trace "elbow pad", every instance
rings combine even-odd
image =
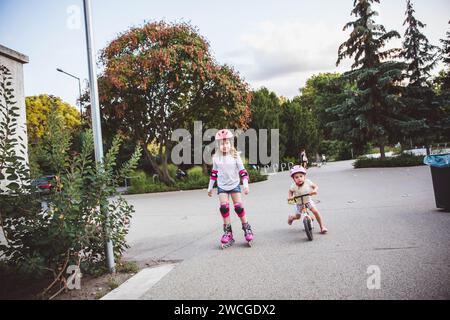
[[[244,180],[249,180],[248,172],[244,169],[240,170],[239,173],[240,177]]]

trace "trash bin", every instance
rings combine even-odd
[[[437,208],[442,208],[448,211],[450,210],[450,152],[449,154],[445,154],[429,155],[424,158],[424,163],[431,167],[431,172],[436,205]]]

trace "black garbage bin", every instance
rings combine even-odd
[[[437,155],[432,155],[424,157],[424,164],[430,165],[433,184],[434,193],[435,197],[436,207],[444,209],[450,212],[450,154],[441,154]]]

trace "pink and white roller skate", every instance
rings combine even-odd
[[[244,223],[242,226],[242,228],[244,231],[244,235],[247,242],[250,247],[252,246],[253,238],[253,233],[251,229],[251,227],[248,223]]]
[[[233,237],[231,225],[229,223],[228,225],[224,225],[224,233],[221,239],[221,248],[224,249],[229,247],[233,245],[235,241]]]

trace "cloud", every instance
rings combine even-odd
[[[344,61],[340,67],[335,66],[339,45],[347,39],[347,32],[342,32],[342,28],[321,22],[307,24],[296,21],[288,21],[277,24],[271,21],[264,21],[252,25],[249,29],[243,32],[239,38],[238,47],[239,49],[227,52],[224,57],[226,61],[236,67],[254,89],[264,86],[280,95],[290,98],[299,94],[299,88],[303,86],[308,78],[315,74],[322,72],[340,72],[349,67],[350,63]]]
[[[268,80],[301,72],[308,72],[333,69],[337,58],[337,51],[340,44],[345,38],[345,34],[335,27],[331,28],[323,23],[309,24],[298,22],[286,22],[279,24],[269,21],[265,21],[256,24],[252,29],[244,33],[240,38],[240,50],[228,53],[228,60],[234,65],[251,81],[257,81]]]

